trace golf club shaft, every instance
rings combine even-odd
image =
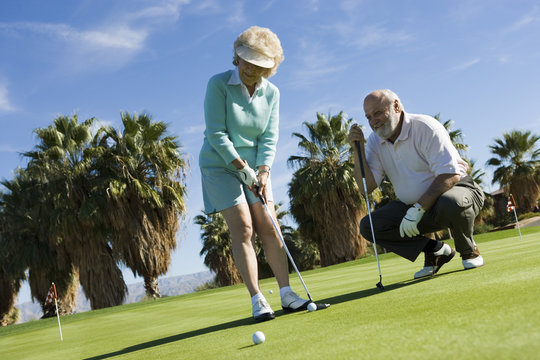
[[[293,266],[303,286],[310,301],[313,302],[313,300],[308,290],[298,269],[288,249],[279,229],[270,212],[266,202],[262,194],[259,194],[259,198],[264,207],[266,212],[272,223],[285,250],[287,255]]]
[[[367,188],[365,176],[364,164],[363,164],[361,148],[359,142],[355,140],[355,145],[360,164],[363,185],[366,197],[366,205],[368,212],[368,216],[372,235],[373,245],[376,257],[379,275],[381,286],[382,284],[382,275],[380,267],[376,242],[371,213]]]

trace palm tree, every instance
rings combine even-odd
[[[208,215],[199,215],[195,217],[194,222],[201,227],[201,238],[203,245],[199,255],[204,256],[204,263],[210,270],[216,274],[216,281],[219,286],[224,286],[242,283],[242,279],[234,264],[231,244],[231,240],[227,225],[223,217],[220,213],[215,213]]]
[[[366,211],[365,204],[355,180],[353,172],[354,166],[352,154],[347,138],[348,132],[352,119],[346,119],[344,112],[334,116],[317,113],[317,122],[304,124],[308,132],[308,137],[298,133],[292,133],[300,140],[298,145],[302,152],[301,155],[289,157],[288,164],[297,168],[289,185],[290,209],[292,214],[299,226],[299,230],[302,238],[312,240],[318,245],[322,267],[355,259],[365,253],[366,243],[359,233],[359,223]]]
[[[127,290],[121,271],[118,267],[110,244],[111,234],[105,223],[100,211],[104,208],[104,201],[99,192],[100,180],[92,169],[93,155],[89,148],[91,136],[90,127],[95,119],[91,118],[80,124],[76,115],[70,117],[58,116],[50,127],[34,130],[40,140],[34,151],[24,153],[30,159],[26,171],[43,186],[40,199],[47,199],[46,215],[48,218],[46,223],[50,225],[47,233],[50,245],[62,242],[66,252],[79,274],[79,280],[91,304],[92,310],[122,304]],[[42,291],[50,286],[50,280],[39,287]],[[45,278],[40,272],[36,272],[38,278]]]
[[[18,290],[20,286],[20,281],[26,278],[25,273],[28,269],[28,280],[30,285],[32,297],[42,305],[42,310],[46,313],[43,304],[52,281],[58,285],[59,314],[71,314],[75,308],[78,283],[73,280],[77,275],[62,243],[51,242],[49,235],[49,213],[51,209],[51,203],[42,192],[44,187],[29,176],[27,171],[18,169],[13,180],[1,182],[8,191],[0,195],[0,202],[2,206],[1,219],[2,224],[0,241],[5,257],[2,261],[2,266],[5,274],[15,281],[16,286],[11,288]],[[2,296],[10,293],[2,292]]]
[[[495,138],[495,145],[490,145],[491,152],[494,156],[487,161],[487,165],[496,167],[493,178],[492,184],[497,183],[509,193],[513,194],[516,201],[516,211],[519,213],[524,213],[532,210],[540,197],[540,149],[537,144],[540,137],[528,131],[523,131],[513,130],[510,132],[504,132],[502,138]]]
[[[493,216],[495,212],[494,209],[494,202],[492,197],[487,193],[483,190],[485,199],[483,206],[475,220],[475,224],[481,224],[485,222],[485,220]],[[485,173],[483,169],[477,167],[475,160],[471,159],[467,161],[469,165],[468,171],[469,175],[474,179],[472,180],[482,188],[483,180]]]
[[[469,166],[468,169],[468,174],[472,177],[474,182],[479,185],[483,184],[483,179],[485,176],[485,171],[481,168],[477,167],[476,162],[474,159],[469,159],[471,160],[467,160]]]
[[[320,266],[320,254],[316,243],[303,239],[299,231],[288,226],[282,225],[281,227],[284,240],[296,264],[299,271],[303,271],[313,269],[317,266]],[[290,264],[289,269],[291,273],[294,269]]]
[[[453,124],[454,126],[454,121],[449,119],[443,123],[440,119],[440,113],[433,116],[435,119],[442,123],[442,124],[447,131],[450,137],[452,143],[462,157],[464,157],[467,150],[469,146],[464,143],[464,136],[461,129],[452,130]]]
[[[157,280],[158,276],[166,273],[170,264],[171,253],[176,247],[176,233],[178,229],[179,216],[183,216],[186,210],[184,199],[186,189],[183,182],[187,171],[187,163],[179,149],[176,137],[167,135],[167,125],[162,122],[152,122],[152,115],[121,113],[124,130],[120,133],[111,128],[102,128],[93,140],[95,146],[92,151],[96,152],[94,169],[102,185],[98,195],[106,200],[104,211],[108,228],[112,231],[111,244],[116,259],[123,261],[136,275],[143,276],[147,298],[160,298]]]
[[[290,212],[282,210],[283,203],[281,202],[274,205],[277,219],[283,239],[298,269],[302,271],[311,269],[320,264],[320,258],[319,251],[315,243],[304,240],[301,236],[298,230],[284,224],[285,218]],[[254,245],[257,256],[259,278],[266,278],[273,277],[274,275],[266,259],[262,245],[257,236]],[[294,272],[294,267],[289,262],[289,272]]]
[[[11,325],[10,315],[14,310],[13,306],[21,286],[21,282],[26,279],[25,270],[25,265],[13,260],[13,255],[19,254],[17,246],[18,242],[13,240],[12,234],[8,227],[13,228],[13,217],[10,212],[9,205],[6,201],[6,197],[9,197],[9,183],[5,181],[1,182],[8,190],[6,193],[0,191],[0,249],[3,249],[0,253],[0,289],[2,289],[0,292],[0,326]]]
[[[0,327],[3,326],[10,325],[13,323],[10,318],[14,310],[14,306],[15,300],[20,289],[22,278],[15,279],[7,274],[2,265],[6,259],[2,258],[2,263],[0,263],[0,287],[2,290],[0,293]],[[3,238],[0,234],[0,244],[3,245]]]

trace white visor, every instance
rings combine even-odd
[[[263,68],[272,68],[275,64],[274,59],[263,54],[253,49],[243,45],[240,45],[236,50],[236,54],[245,61]]]

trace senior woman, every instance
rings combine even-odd
[[[257,258],[251,241],[255,233],[259,236],[268,262],[280,287],[281,304],[285,312],[298,311],[306,308],[309,301],[301,298],[290,289],[288,275],[288,263],[285,251],[257,195],[259,190],[267,201],[270,211],[275,220],[270,173],[275,154],[278,137],[279,105],[279,89],[266,79],[273,75],[284,58],[280,40],[270,29],[254,26],[241,33],[234,43],[234,69],[213,76],[208,82],[204,104],[206,130],[203,145],[199,156],[205,213],[221,212],[230,230],[234,262],[251,296],[252,311],[255,321],[263,321],[273,319],[275,315],[259,288],[258,281]]]

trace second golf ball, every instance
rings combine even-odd
[[[307,307],[308,311],[312,312],[313,311],[317,310],[317,307],[315,303],[311,302],[312,303],[309,303]]]
[[[253,342],[258,345],[259,344],[263,343],[265,341],[265,337],[264,333],[260,331],[256,331],[253,335],[252,338]]]

